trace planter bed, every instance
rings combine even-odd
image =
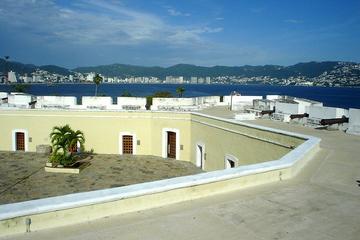
[[[44,168],[46,172],[59,173],[65,173],[78,174],[86,167],[91,164],[87,161],[83,161],[89,159],[85,159],[80,162],[74,164],[74,165],[67,167],[62,166],[64,165],[55,165],[51,163],[46,163],[45,168]]]

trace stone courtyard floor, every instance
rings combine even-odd
[[[93,155],[89,166],[84,169],[78,174],[52,173],[45,172],[44,167],[48,157],[40,154],[29,153],[0,152],[0,204],[12,203],[17,202],[54,196],[116,187],[182,176],[203,172],[191,163],[183,161],[173,160],[152,156],[143,156],[97,155]]]

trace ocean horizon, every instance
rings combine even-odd
[[[129,93],[133,96],[142,97],[148,96],[160,91],[165,91],[170,92],[175,98],[177,95],[176,88],[182,85],[185,89],[183,97],[187,97],[208,96],[215,95],[219,96],[230,95],[234,90],[242,95],[250,96],[285,95],[308,99],[323,102],[324,106],[346,108],[360,108],[360,88],[348,87],[320,87],[298,86],[283,86],[259,84],[248,84],[244,85],[238,84],[111,84],[104,83],[99,85],[98,92],[98,96],[111,96],[116,103],[116,98],[125,93]],[[94,96],[95,90],[95,85],[91,83],[63,83],[59,84],[28,84],[27,93],[39,96],[43,96],[47,95],[54,96],[76,96],[80,100],[82,96]],[[15,90],[11,85],[0,85],[0,91],[10,92]]]

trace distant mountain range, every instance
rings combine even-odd
[[[6,64],[5,60],[0,58],[0,72],[4,73],[5,71],[6,73],[6,69],[11,70],[17,73],[22,75],[26,73],[27,74],[29,75],[37,69],[39,69],[47,71],[51,73],[54,73],[62,75],[67,75],[71,74],[71,71],[65,68],[54,65],[48,65],[38,66],[31,64],[25,64],[17,62],[10,61]]]
[[[68,75],[72,72],[78,72],[83,73],[94,72],[102,74],[109,77],[142,76],[151,76],[161,78],[172,75],[173,76],[183,76],[187,78],[193,76],[200,77],[211,76],[209,77],[226,76],[237,76],[248,77],[267,76],[275,78],[286,78],[290,77],[303,76],[311,78],[319,76],[325,72],[329,72],[335,69],[345,63],[333,61],[325,61],[323,62],[314,62],[300,63],[289,66],[270,65],[258,66],[251,66],[247,65],[243,66],[221,66],[205,67],[187,64],[180,64],[169,67],[149,67],[120,64],[116,64],[76,68],[71,70],[53,65],[38,66],[30,64],[24,64],[17,62],[7,62],[8,69],[20,74],[30,74],[37,69],[45,70],[49,72],[64,75]],[[4,73],[6,68],[4,59],[0,59],[0,71]],[[355,65],[356,63],[347,62],[350,65]]]
[[[298,76],[300,75],[308,77],[316,77],[320,75],[324,72],[333,70],[339,63],[330,61],[328,62],[316,62],[300,63],[287,67],[275,65],[253,66],[246,65],[244,66],[221,66],[207,67],[185,64],[180,64],[165,68],[166,67],[148,67],[118,64],[106,65],[90,67],[82,67],[73,69],[73,71],[84,73],[89,72],[96,72],[108,76],[152,76],[162,78],[166,76],[180,76],[189,77],[193,76],[202,77],[211,76],[209,77],[226,76],[242,76],[246,77],[267,76],[281,78],[286,78],[292,76]]]

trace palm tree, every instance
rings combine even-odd
[[[68,137],[72,130],[69,125],[64,125],[66,126],[55,126],[50,134],[51,141],[53,148],[54,155],[55,154],[57,154],[60,150],[64,156],[65,155],[68,149]]]
[[[82,150],[85,142],[84,133],[79,130],[75,131],[70,128],[69,124],[64,126],[55,126],[50,134],[51,141],[53,149],[53,153],[51,157],[52,161],[59,162],[60,164],[67,165],[73,163],[74,159],[73,153],[76,151],[78,142]]]
[[[83,149],[83,146],[85,142],[85,140],[83,132],[79,130],[75,131],[71,131],[67,138],[68,138],[69,149],[71,153],[75,152],[77,150],[78,144],[79,143],[80,150],[81,149]]]
[[[179,86],[176,90],[177,94],[178,92],[179,97],[182,97],[185,91],[185,88],[181,86]]]
[[[97,95],[98,86],[103,80],[103,78],[98,74],[96,74],[93,79],[93,81],[96,85],[95,94],[96,97]]]

